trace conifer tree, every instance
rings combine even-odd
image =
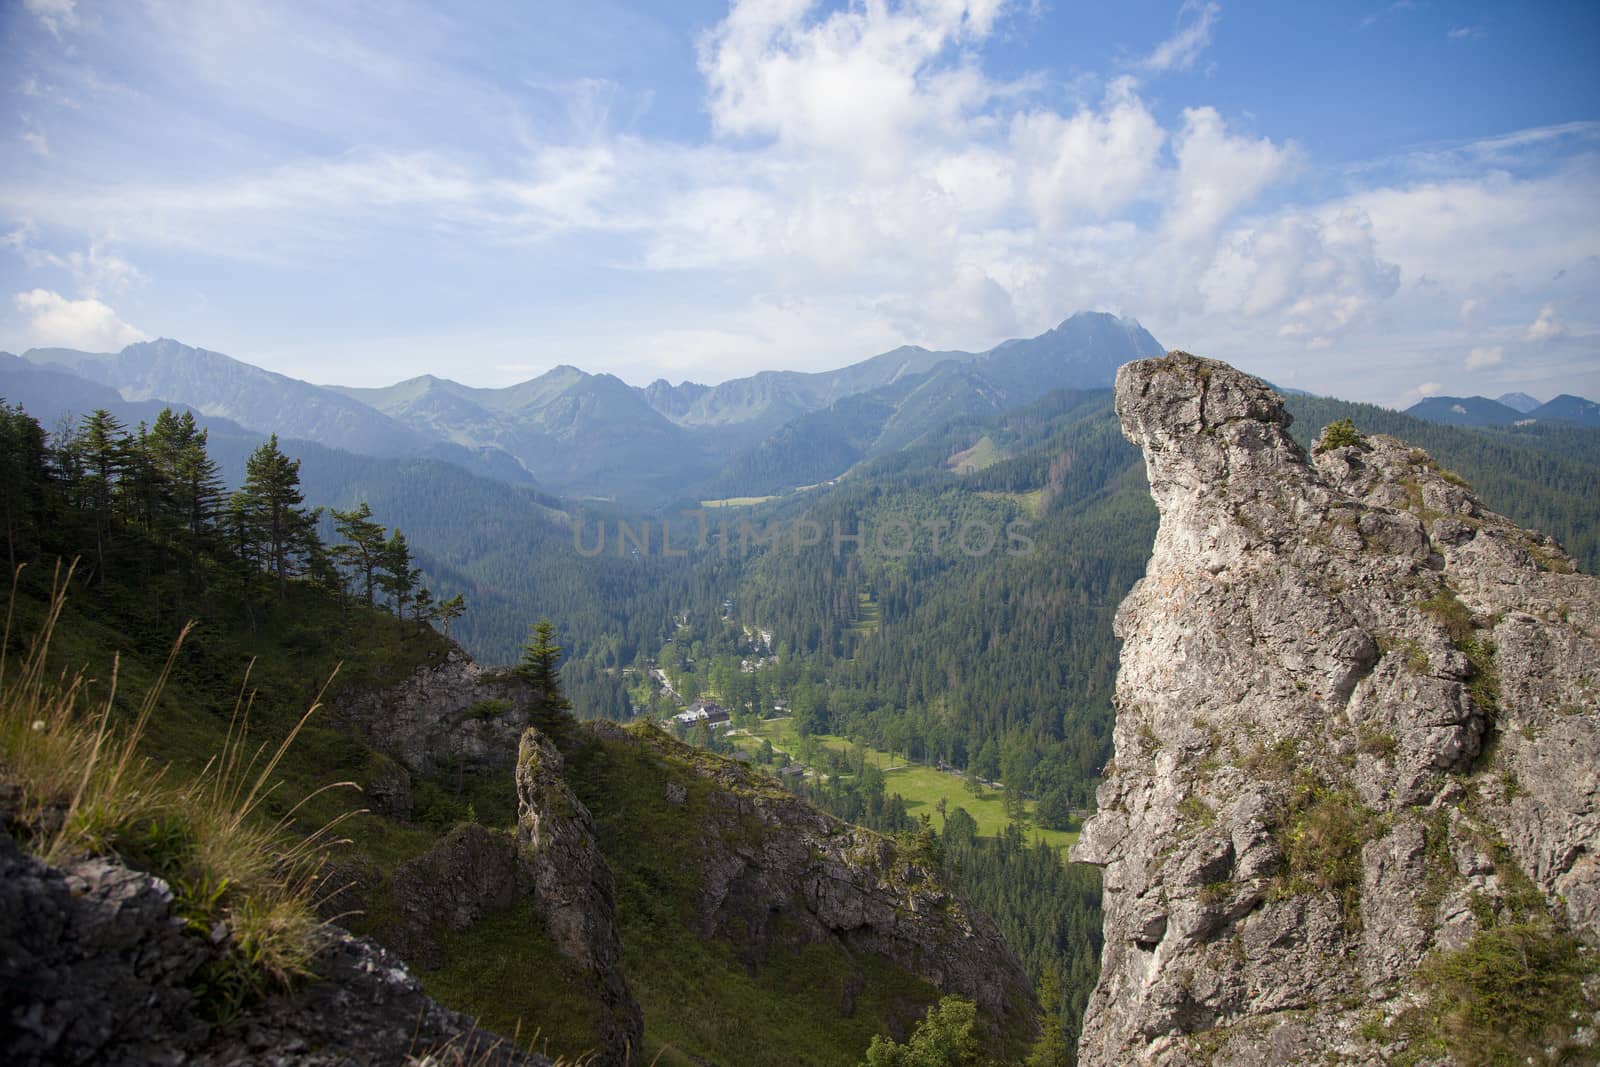
[[[300,460],[291,460],[279,449],[275,433],[267,443],[255,450],[247,461],[244,496],[266,548],[268,568],[277,579],[279,600],[287,597],[287,581],[305,551],[308,540],[315,537],[315,514],[303,509],[303,496],[299,489]]]
[[[466,606],[463,594],[458,594],[448,599],[440,602],[436,609],[436,614],[443,626],[443,634],[447,639],[450,635],[450,624],[465,611]]]
[[[1039,1018],[1041,1034],[1030,1050],[1027,1067],[1071,1067],[1071,1053],[1061,1019],[1062,987],[1058,969],[1052,964],[1046,967],[1038,988],[1038,997],[1041,1007]]]
[[[541,618],[531,629],[522,660],[515,670],[516,674],[529,684],[532,697],[531,722],[559,743],[565,738],[571,707],[562,690],[559,669],[562,647],[556,644],[556,629],[548,618]]]
[[[98,409],[86,418],[82,433],[74,444],[81,449],[86,487],[95,529],[96,580],[103,583],[110,564],[113,550],[112,533],[114,491],[126,464],[127,440],[121,423],[105,409]]]
[[[335,557],[363,578],[365,598],[368,607],[373,607],[377,572],[382,565],[385,542],[383,526],[371,521],[372,511],[367,502],[361,501],[356,508],[348,511],[333,510],[332,514],[336,531],[347,541],[334,549]]]
[[[382,589],[392,597],[394,610],[397,617],[404,620],[406,607],[421,576],[420,568],[413,567],[409,547],[402,533],[397,527],[384,545],[381,558],[382,571],[377,578]]]
[[[49,477],[46,465],[47,447],[44,433],[38,422],[27,415],[20,406],[12,408],[0,402],[0,524],[3,524],[7,550],[8,569],[14,573],[19,555],[32,548],[44,522],[45,490]]]

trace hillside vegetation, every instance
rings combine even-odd
[[[325,915],[383,940],[395,930],[400,903],[389,892],[391,874],[475,823],[493,835],[511,832],[518,813],[510,766],[447,761],[433,774],[412,774],[407,816],[368,809],[375,788],[394,774],[394,763],[360,735],[331,726],[325,711],[443,664],[454,648],[433,626],[390,554],[370,608],[358,554],[321,541],[313,515],[297,502],[298,468],[265,445],[251,463],[261,475],[229,499],[211,480],[203,435],[163,421],[180,446],[144,428],[129,434],[99,416],[65,439],[50,439],[25,413],[7,408],[4,498],[8,550],[19,564],[4,647],[8,688],[82,668],[75,701],[42,709],[8,690],[1,775],[24,786],[28,811],[66,804],[68,833],[39,838],[37,848],[107,850],[162,872],[200,852],[221,857],[196,868],[194,921],[220,914],[265,988],[302,979],[300,957]],[[736,939],[705,939],[693,924],[704,793],[687,748],[642,761],[629,746],[597,738],[572,748],[572,783],[599,820],[601,848],[616,870],[625,969],[646,1011],[646,1052],[664,1062],[746,1062],[806,1052],[806,1063],[854,1064],[875,1034],[905,1035],[938,991],[900,965],[836,945],[773,946],[756,965]],[[578,1055],[594,1046],[594,1005],[572,995],[563,962],[522,900],[456,932],[438,929],[444,962],[418,972],[437,998],[550,1053]],[[73,807],[70,765],[98,740],[102,720],[108,738],[99,762],[122,777]],[[667,819],[642,817],[670,780],[682,784],[690,802]],[[298,874],[297,856],[311,860],[332,835],[344,839],[317,878]],[[51,560],[80,557],[77,572],[52,584]],[[40,738],[69,737],[55,757],[41,757]],[[205,828],[201,815],[237,826],[230,839]],[[258,936],[248,920],[258,903],[272,937]],[[248,982],[225,994],[232,999],[260,995]],[[172,637],[196,620],[169,662]],[[1027,1028],[987,1039],[1023,1041]]]

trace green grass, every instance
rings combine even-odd
[[[597,817],[601,846],[615,873],[625,973],[645,1014],[647,1054],[666,1064],[704,1061],[857,1064],[874,1034],[913,1023],[937,995],[924,981],[884,960],[853,954],[842,942],[775,944],[757,967],[726,942],[703,940],[693,916],[701,885],[712,784],[683,762],[714,759],[679,746],[676,764],[648,746],[597,743],[569,756],[568,778]],[[297,586],[288,603],[257,605],[256,628],[202,624],[191,637],[151,711],[140,751],[172,775],[196,774],[227,740],[229,714],[240,691],[251,694],[249,748],[264,744],[269,755],[326,683],[339,659],[346,661],[328,691],[396,683],[445,653],[443,640],[386,616],[351,611]],[[342,816],[339,832],[353,840],[336,856],[386,873],[432,847],[441,833],[470,810],[490,826],[508,826],[516,812],[511,773],[413,778],[414,822],[407,823],[360,811],[365,799],[352,788],[317,792],[331,782],[368,781],[383,770],[383,759],[359,740],[323,720],[319,711],[302,730],[273,776],[279,784],[257,807],[267,825],[282,819],[298,835]],[[442,939],[448,963],[419,977],[439,1000],[528,1045],[571,1056],[594,1046],[594,1003],[564,979],[561,964],[525,902]],[[151,636],[161,627],[131,594],[118,601],[115,588],[80,609],[69,606],[50,652],[51,665],[88,664],[87,695],[105,701],[113,653],[123,651],[111,718],[128,721],[138,714],[138,697],[155,681],[164,647]],[[348,916],[342,924],[380,937],[392,914],[385,884],[368,893],[369,914]],[[725,823],[723,847],[771,831],[758,823]],[[685,785],[689,801],[678,807],[660,802],[668,779]],[[22,608],[14,634],[44,610],[36,597]]]
[[[891,1019],[907,1028],[938,995],[918,977],[875,957],[851,953],[840,941],[804,945],[781,929],[761,962],[740,956],[728,942],[701,937],[696,911],[708,848],[739,848],[741,839],[772,832],[757,819],[730,820],[727,805],[715,798],[716,787],[692,767],[693,762],[717,763],[721,759],[635,728],[643,743],[590,741],[568,755],[567,778],[596,817],[601,846],[614,872],[624,972],[645,1016],[646,1063],[660,1053],[660,1064],[726,1063],[857,1064],[871,1039]],[[669,782],[684,787],[686,802],[673,806],[662,802]],[[781,787],[758,783],[754,787],[782,797]],[[721,838],[707,839],[709,827],[721,825]]]
[[[850,627],[851,632],[858,637],[866,637],[877,633],[881,628],[881,607],[868,592],[862,592],[857,594],[857,615]]]
[[[775,494],[765,496],[752,496],[727,498],[716,500],[703,500],[699,502],[701,507],[710,508],[737,507],[751,507],[779,499]]]
[[[1006,458],[1004,451],[1000,449],[988,435],[984,435],[970,448],[952,455],[946,465],[960,475],[984,470]]]
[[[569,977],[570,965],[541,933],[541,921],[532,898],[524,898],[510,907],[482,918],[465,931],[446,933],[440,940],[447,961],[442,969],[417,972],[427,992],[437,1000],[474,1016],[481,1026],[549,1056],[575,1059],[596,1047],[596,1030],[602,1019],[596,997]]]
[[[967,791],[963,777],[918,764],[909,764],[884,752],[868,747],[867,756],[885,773],[886,793],[899,793],[905,801],[908,812],[914,815],[927,814],[938,822],[937,810],[938,800],[945,799],[948,811],[960,806],[973,816],[980,836],[993,837],[1003,832],[1009,821],[1004,810],[1003,791],[984,788],[981,798]],[[770,740],[774,748],[798,759],[800,743],[791,718],[765,720],[757,726],[753,736],[736,737],[734,742],[751,751],[759,749],[761,739]],[[1029,839],[1039,838],[1054,847],[1069,846],[1077,841],[1079,832],[1044,829],[1030,825],[1027,831]],[[817,742],[826,748],[843,753],[852,749],[849,739],[832,735],[816,735]],[[1030,817],[1036,806],[1034,800],[1027,800],[1025,807]]]
[[[1011,502],[1031,517],[1037,517],[1044,499],[1043,488],[1026,492],[980,491],[977,495],[983,498]]]

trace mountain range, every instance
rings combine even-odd
[[[1493,400],[1480,396],[1463,397],[1445,396],[1428,397],[1407,409],[1406,413],[1425,420],[1442,424],[1479,427],[1526,425],[1533,423],[1558,423],[1589,427],[1600,427],[1600,404],[1571,394],[1562,394],[1543,404],[1523,393],[1507,393]]]
[[[441,459],[485,476],[570,497],[592,497],[648,507],[710,491],[731,495],[764,492],[837,476],[859,459],[901,448],[956,417],[997,412],[1032,402],[1055,388],[1107,388],[1122,362],[1162,353],[1161,345],[1135,321],[1084,311],[1038,337],[1008,341],[982,352],[935,351],[909,345],[827,373],[769,371],[712,386],[659,380],[643,388],[564,364],[528,381],[500,389],[476,388],[430,374],[381,388],[319,386],[169,339],[134,344],[114,354],[34,348],[20,358],[0,353],[0,394],[47,420],[100,407],[171,403],[245,428],[370,456]],[[804,438],[807,463],[792,481],[771,462],[797,437]]]

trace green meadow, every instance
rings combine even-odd
[[[868,747],[866,756],[885,773],[887,793],[899,793],[913,815],[928,814],[939,825],[937,802],[944,798],[948,811],[960,806],[972,815],[982,836],[997,836],[1007,825],[1001,789],[984,788],[978,797],[969,792],[963,777],[918,764],[910,764],[887,753]],[[751,750],[758,748],[762,739],[770,740],[774,748],[798,759],[800,740],[791,718],[765,719],[750,733],[733,737],[734,743]],[[1055,847],[1071,845],[1079,836],[1077,831],[1059,831],[1038,828],[1030,824],[1025,830],[1029,840],[1041,839]],[[852,743],[844,737],[818,734],[813,736],[820,746],[839,752],[849,752]],[[1026,809],[1030,817],[1036,804],[1028,799]]]

